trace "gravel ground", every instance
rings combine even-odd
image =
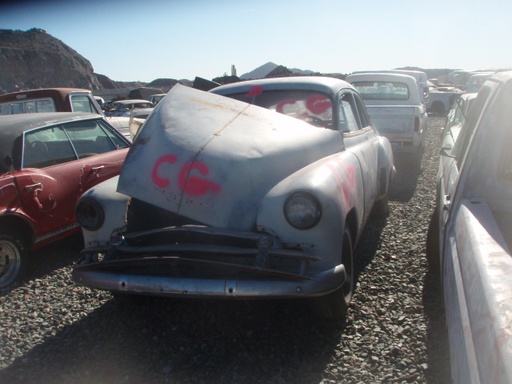
[[[371,219],[356,250],[358,276],[356,291],[346,320],[337,322],[320,321],[309,314],[301,301],[227,301],[142,299],[135,303],[121,303],[112,299],[110,294],[76,286],[70,280],[71,267],[82,246],[79,234],[34,254],[33,270],[21,285],[0,297],[0,383],[336,383],[446,383],[450,381],[449,358],[441,295],[436,278],[427,273],[425,254],[426,232],[435,197],[435,177],[438,161],[438,128],[444,124],[444,118],[431,118],[425,151],[420,165],[401,157],[396,159],[397,173],[390,195],[390,216],[386,219]]]

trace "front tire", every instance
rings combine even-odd
[[[14,284],[18,279],[22,277],[26,269],[27,258],[28,254],[27,245],[24,238],[14,231],[0,227],[0,291],[6,290]]]
[[[345,317],[348,311],[348,308],[351,301],[354,289],[354,271],[353,248],[353,242],[350,230],[346,225],[343,235],[342,254],[342,264],[344,265],[346,274],[346,279],[341,287],[326,295],[314,299],[314,304],[317,314],[321,317],[331,320],[337,320]]]

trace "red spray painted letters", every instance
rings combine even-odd
[[[179,189],[186,194],[193,196],[199,196],[208,193],[217,193],[221,190],[220,185],[201,176],[207,176],[209,173],[209,169],[206,164],[199,162],[187,162],[180,169],[177,180]],[[155,185],[161,188],[168,188],[171,184],[171,180],[162,176],[160,172],[160,169],[163,164],[174,164],[177,160],[177,156],[170,154],[159,157],[152,168],[152,179]],[[194,175],[195,172],[198,172],[200,176]]]

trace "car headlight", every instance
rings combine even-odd
[[[94,231],[99,229],[103,225],[105,217],[104,211],[100,204],[95,201],[91,200],[84,199],[79,201],[76,207],[75,211],[76,217],[80,225],[85,229],[90,231]]]
[[[284,205],[284,214],[289,224],[294,227],[301,230],[309,229],[317,225],[321,217],[322,212],[321,209],[320,204],[316,197],[306,192],[296,192],[287,198]]]

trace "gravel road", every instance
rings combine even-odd
[[[426,232],[435,197],[435,175],[438,163],[439,129],[444,123],[444,118],[430,117],[426,149],[420,165],[405,158],[396,158],[397,173],[390,195],[390,216],[385,219],[371,219],[356,250],[358,276],[356,291],[346,320],[337,322],[321,321],[310,315],[301,301],[226,301],[143,299],[136,303],[119,303],[109,294],[74,285],[70,279],[71,268],[82,246],[80,234],[33,254],[33,270],[21,285],[0,297],[0,383],[278,383],[446,383],[450,382],[449,357],[441,296],[436,278],[428,273],[425,257]]]

